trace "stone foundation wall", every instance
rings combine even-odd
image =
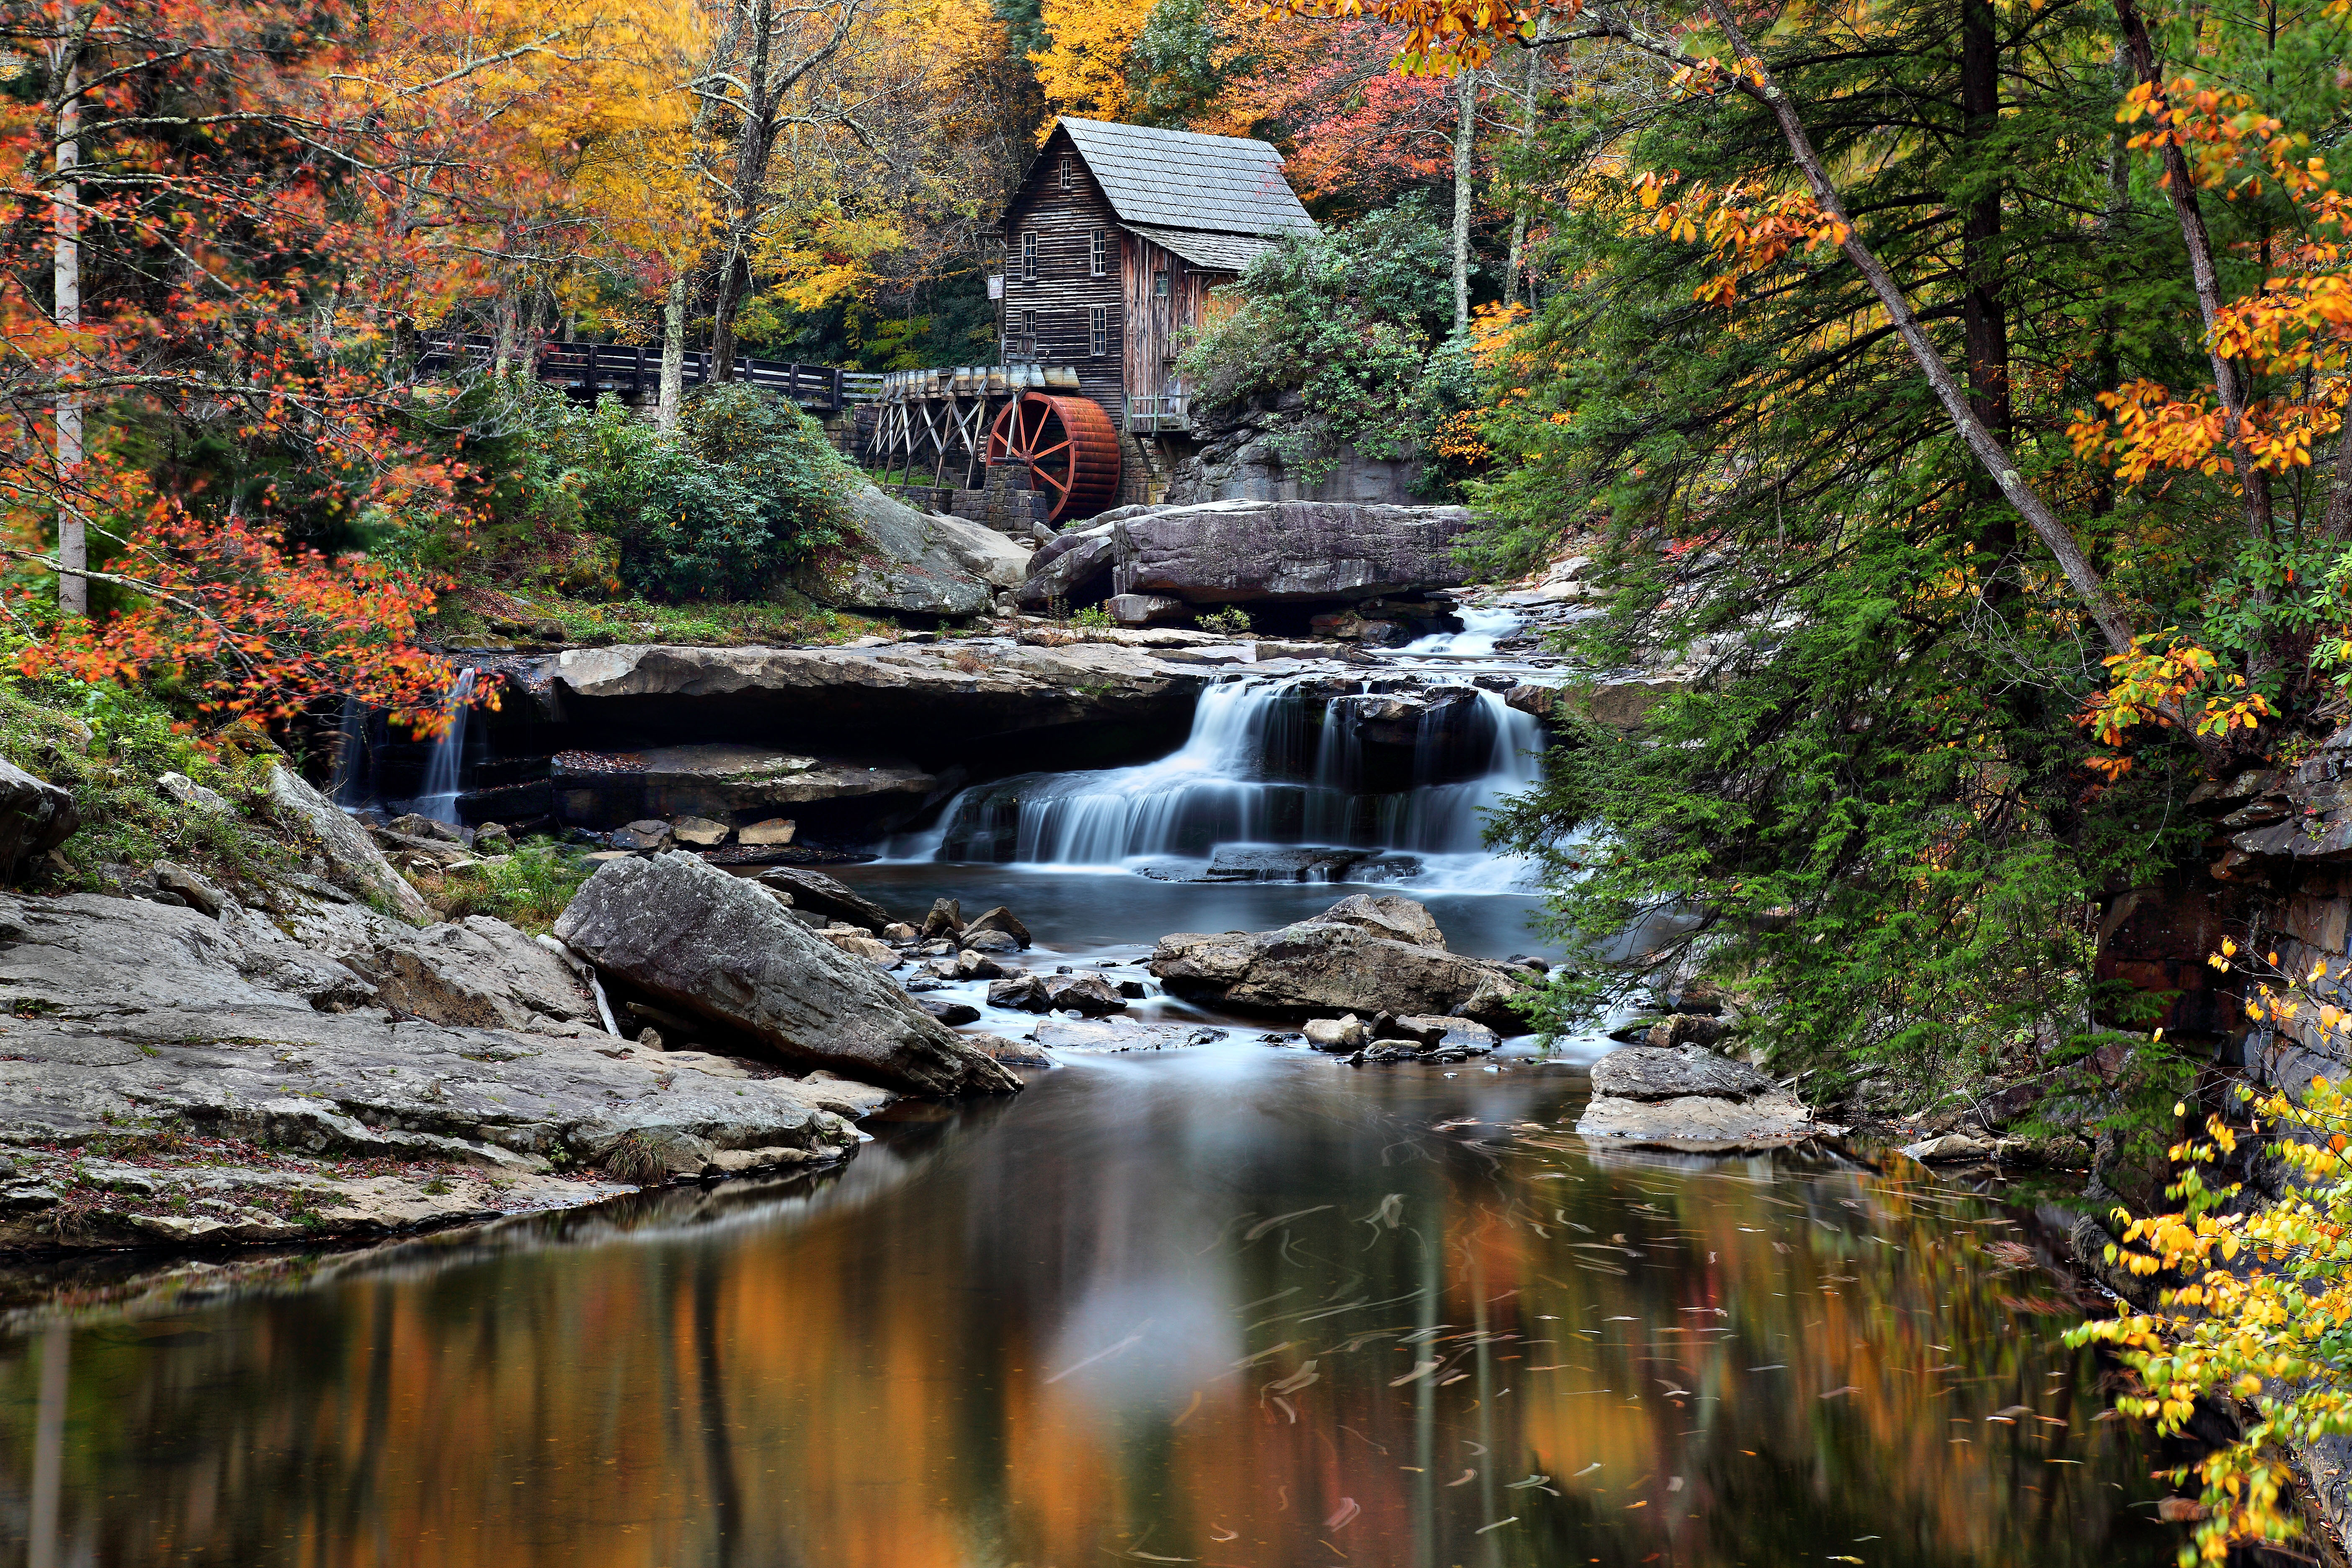
[[[1037,527],[1045,524],[1051,509],[1051,497],[1031,490],[1026,471],[1008,465],[990,468],[984,489],[970,489],[904,484],[879,487],[887,493],[920,511],[942,513],[982,524],[1013,538],[1032,538]]]

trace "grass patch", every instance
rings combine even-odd
[[[526,595],[479,586],[458,589],[439,600],[432,635],[452,643],[506,640],[491,632],[491,622],[555,623],[572,643],[657,643],[709,646],[820,646],[845,643],[866,636],[894,635],[898,628],[890,622],[824,608],[789,590],[772,602],[745,603],[711,601],[667,605],[638,598],[589,601],[542,592]]]
[[[502,861],[483,863],[439,879],[439,888],[429,895],[441,919],[456,922],[476,914],[493,916],[531,935],[547,933],[593,869],[580,856],[546,842],[526,842]]]
[[[72,793],[83,825],[60,847],[65,867],[26,868],[27,879],[51,888],[97,891],[107,885],[101,868],[111,863],[144,868],[160,858],[176,860],[228,887],[257,879],[269,869],[299,868],[300,856],[261,826],[236,815],[192,808],[164,795],[156,781],[164,773],[180,773],[235,803],[258,795],[273,758],[266,748],[249,753],[225,741],[205,747],[161,697],[145,689],[49,677],[37,681],[0,678],[0,755]]]

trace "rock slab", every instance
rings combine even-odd
[[[1469,1018],[1506,1035],[1524,1032],[1524,1022],[1510,1003],[1523,992],[1523,978],[1506,965],[1452,953],[1425,907],[1402,897],[1355,895],[1310,920],[1267,932],[1178,933],[1161,939],[1148,967],[1171,993],[1236,1009],[1290,1018],[1439,1015]]]
[[[1370,505],[1344,502],[1226,500],[1153,509],[1113,523],[1114,589],[1119,595],[1161,595],[1195,605],[1366,599],[1435,587],[1459,586],[1468,580],[1453,547],[1474,523],[1469,510],[1461,507]]]
[[[1731,1152],[1780,1147],[1843,1132],[1845,1129],[1816,1121],[1810,1109],[1753,1068],[1717,1057],[1699,1047],[1687,1046],[1673,1050],[1639,1046],[1610,1053],[1592,1068],[1594,1096],[1577,1123],[1578,1133],[1595,1144],[1695,1152]]]
[[[583,885],[555,927],[555,936],[593,963],[682,1010],[749,1034],[780,1055],[899,1089],[940,1095],[1018,1089],[1020,1079],[961,1041],[873,967],[813,931],[767,894],[685,852],[605,864]]]

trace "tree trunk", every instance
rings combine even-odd
[[[682,403],[686,316],[690,281],[690,274],[681,268],[670,282],[665,304],[662,355],[656,428],[664,435],[676,431]]]
[[[2236,364],[2211,343],[2221,305],[2217,259],[2185,153],[2179,145],[2168,140],[2161,147],[2166,191],[2188,252],[2192,280],[2209,342],[2209,362],[2217,394],[2229,422],[2229,444],[2234,474],[2242,489],[2248,541],[2259,548],[2269,543],[2273,521],[2267,474],[2256,466],[2242,428],[2251,395]],[[2162,92],[2161,68],[2144,21],[2134,0],[2115,0],[2115,10],[2138,79]],[[2268,588],[2257,584],[2252,596],[2257,605],[2268,602]]]
[[[1507,303],[1517,303],[1528,223],[1528,204],[1523,190],[1517,194],[1502,294]],[[1538,97],[1541,55],[1538,49],[1527,50],[1528,69],[1524,108],[1519,139],[1523,156],[1530,150],[1537,128]],[[1541,45],[1549,32],[1549,12],[1538,12],[1537,44]]]
[[[68,68],[57,118],[56,168],[59,176],[52,206],[55,226],[54,275],[54,323],[68,332],[80,327],[81,248],[79,234],[79,183],[68,176],[79,164],[79,67]],[[84,458],[83,396],[78,390],[60,390],[55,404],[56,457],[59,491],[58,558],[62,568],[57,592],[60,614],[88,615],[88,579],[78,572],[88,565],[86,521],[73,493]],[[77,358],[69,350],[65,367],[71,374]]]
[[[1847,236],[1840,247],[1871,289],[1967,447],[2052,553],[2112,652],[2126,655],[2134,649],[2134,624],[2112,597],[2073,531],[2023,478],[2005,443],[1979,420],[1960,384],[1916,316],[1902,289],[1853,225],[1838,190],[1795,109],[1747,40],[1725,0],[1706,0],[1706,7],[1739,59],[1755,72],[1752,91],[1772,113],[1818,206],[1844,224]],[[1670,58],[1689,58],[1675,49]]]
[[[748,87],[742,123],[737,135],[735,175],[730,184],[726,258],[717,276],[710,380],[723,382],[732,378],[735,354],[734,324],[739,296],[738,266],[749,273],[743,258],[773,146],[780,94],[772,89],[770,79],[774,23],[772,0],[755,0],[752,16],[752,60],[745,77]]]
[[[2001,186],[1990,181],[1969,202],[1962,216],[1963,321],[1970,406],[1979,421],[2005,443],[2011,438],[2012,414],[2006,321],[2000,291]],[[1960,93],[1966,142],[1975,170],[1981,170],[1991,156],[1988,145],[1998,132],[2000,106],[1999,52],[1995,14],[1990,0],[1962,0]],[[1989,475],[1979,474],[1971,485],[1974,505],[1995,514],[1980,529],[1977,545],[1986,559],[1981,578],[1988,599],[2004,597],[2018,543],[2013,514],[2005,510]]]
[[[1472,199],[1472,161],[1475,126],[1476,97],[1476,72],[1465,68],[1456,77],[1457,122],[1454,142],[1454,189],[1453,256],[1454,331],[1456,336],[1466,335],[1469,321],[1468,271]]]

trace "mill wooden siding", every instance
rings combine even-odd
[[[1209,290],[1233,280],[1234,273],[1203,269],[1159,245],[1132,234],[1126,236],[1125,315],[1130,328],[1124,338],[1123,374],[1128,390],[1139,395],[1173,395],[1181,391],[1173,363],[1182,349],[1182,334],[1200,321]],[[1162,268],[1169,274],[1170,289],[1166,297],[1158,295],[1155,278]]]
[[[1076,367],[1083,392],[1118,424],[1124,417],[1120,348],[1127,336],[1122,306],[1122,248],[1138,243],[1123,232],[1107,197],[1074,150],[1066,133],[1057,129],[1040,156],[1028,188],[1024,191],[1007,221],[1003,333],[1009,344],[1023,337],[1024,311],[1036,311],[1036,355],[1042,362]],[[1108,249],[1105,277],[1089,276],[1090,231],[1099,228],[1107,232]],[[1098,358],[1090,353],[1090,310],[1097,305],[1107,309],[1107,352]],[[1023,277],[1023,235],[1034,232],[1038,236],[1038,279],[1033,283]],[[1061,188],[1059,172],[1066,158],[1074,171],[1071,189]]]

